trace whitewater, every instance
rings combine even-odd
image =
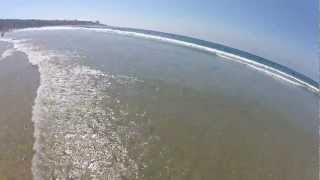
[[[123,35],[155,40],[174,44],[196,49],[212,53],[225,59],[237,62],[245,65],[259,71],[263,72],[268,75],[276,79],[283,80],[289,83],[296,85],[301,86],[316,93],[320,92],[319,91],[319,87],[309,83],[299,78],[280,70],[275,68],[258,62],[254,60],[250,59],[234,54],[223,51],[209,47],[204,46],[192,43],[174,39],[148,34],[137,32],[128,31],[110,28],[102,28],[80,27],[43,27],[39,28],[30,28],[15,30],[18,31],[45,31],[68,30],[82,30],[99,32],[110,33],[114,33]]]
[[[76,59],[81,58],[76,54],[62,54],[44,49],[33,44],[27,39],[20,40],[8,39],[2,39],[2,41],[12,43],[14,47],[8,52],[18,51],[26,54],[31,64],[36,65],[40,73],[40,83],[33,108],[32,119],[34,126],[34,132],[35,142],[33,147],[35,152],[32,162],[32,172],[35,180],[39,180],[51,178],[56,179],[80,179],[84,178],[99,179],[103,178],[115,180],[119,180],[125,177],[138,178],[136,161],[129,158],[127,148],[130,138],[138,135],[140,131],[137,126],[133,125],[127,117],[126,107],[122,105],[119,99],[115,94],[113,88],[125,88],[139,81],[137,79],[125,76],[106,74],[77,63]],[[124,125],[118,125],[119,121]]]

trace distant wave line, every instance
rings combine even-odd
[[[153,35],[156,33],[160,33],[162,32],[149,31],[154,34],[148,34],[147,30],[139,30],[126,28],[104,27],[80,27],[60,26],[55,27],[28,28],[16,30],[17,31],[23,31],[62,30],[88,30],[98,32],[102,32],[113,33],[130,36],[161,41],[192,48],[212,53],[220,57],[234,61],[240,63],[248,65],[250,67],[263,72],[274,77],[284,80],[290,83],[295,85],[299,85],[304,87],[315,92],[319,92],[319,83],[287,67],[254,55],[221,45],[220,44],[221,48],[230,49],[229,51],[234,50],[240,52],[245,53],[249,56],[251,56],[262,59],[259,61],[265,61],[265,63],[259,62],[257,60],[251,59],[232,53],[198,44],[193,42],[189,42],[181,40],[158,35]],[[174,36],[182,38],[187,39],[187,38],[203,42],[207,42],[200,40],[196,39],[178,35],[163,33],[165,35],[170,36]],[[277,68],[273,67],[266,64],[271,64],[279,67]],[[279,69],[282,68],[289,72],[285,72]],[[138,30],[140,32],[134,32]]]

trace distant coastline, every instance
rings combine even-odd
[[[90,26],[101,25],[99,21],[92,21],[72,20],[49,20],[29,19],[0,19],[0,30],[1,36],[2,38],[5,34],[5,33],[15,29],[32,28],[37,27],[56,26]]]

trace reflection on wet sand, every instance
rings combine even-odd
[[[28,61],[25,55],[21,53],[16,53],[15,55],[11,56],[0,62],[0,120],[0,180],[19,179],[26,179],[24,180],[32,179],[31,166],[31,162],[33,154],[33,150],[32,149],[34,140],[33,137],[33,125],[31,120],[32,116],[32,108],[37,88],[39,84],[39,74],[36,67],[32,66]]]

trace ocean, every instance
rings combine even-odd
[[[318,82],[298,71],[290,69],[286,66],[242,51],[188,37],[129,29],[70,27],[57,27],[20,30],[9,33],[0,42],[5,43],[0,61],[0,65],[13,59],[21,53],[25,55],[31,67],[37,69],[40,77],[35,98],[27,101],[33,103],[32,116],[34,141],[32,145],[34,150],[30,167],[34,179],[99,179],[194,180],[202,179],[243,180],[289,180],[314,179],[318,177],[317,165],[318,157]],[[6,162],[0,160],[0,166]]]

